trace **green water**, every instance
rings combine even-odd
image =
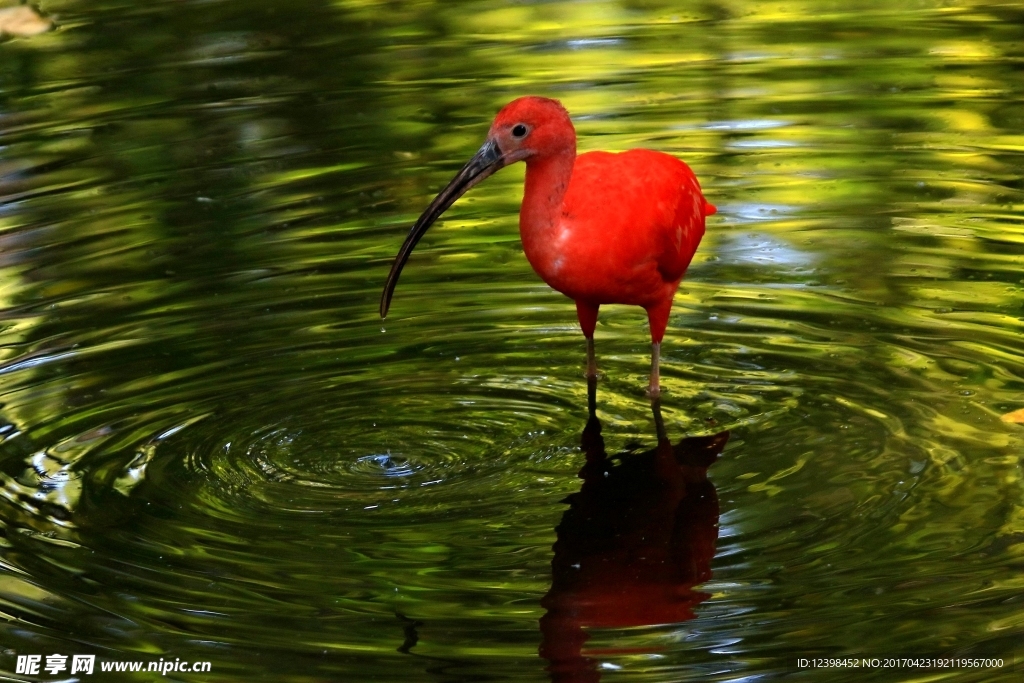
[[[75,681],[492,681],[1019,680],[1024,630],[1024,427],[999,418],[1024,406],[1024,106],[1024,4],[971,1],[497,2],[46,0],[56,31],[0,44],[0,679],[69,680],[69,673],[15,674],[17,655],[95,654],[98,672]],[[389,263],[417,214],[480,144],[495,111],[523,93],[559,97],[574,116],[582,150],[653,147],[685,158],[718,210],[677,298],[663,347],[664,430],[681,455],[700,437],[729,432],[707,479],[660,446],[645,386],[650,352],[643,310],[605,306],[598,326],[596,420],[589,423],[583,345],[572,303],[543,285],[523,258],[516,228],[523,168],[508,168],[473,190],[429,232],[406,269],[385,323],[376,308]],[[1005,668],[800,670],[798,657],[951,656],[1005,657]],[[545,629],[576,590],[621,597],[640,617]],[[99,673],[100,661],[208,660],[210,673]],[[646,576],[676,597],[678,610],[663,624],[628,578]],[[646,569],[646,527],[665,535]],[[551,648],[585,638],[568,660]],[[572,583],[576,564],[592,583]]]

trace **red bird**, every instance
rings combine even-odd
[[[507,104],[497,115],[481,148],[417,220],[396,257],[382,295],[380,313],[386,316],[399,275],[415,245],[437,218],[469,189],[506,165],[526,161],[525,191],[520,213],[520,233],[527,260],[546,283],[575,301],[580,324],[587,341],[587,377],[596,377],[593,337],[600,304],[641,305],[648,313],[652,343],[652,366],[648,393],[653,397],[660,395],[659,368],[660,348],[675,292],[705,232],[705,218],[717,210],[705,201],[695,175],[685,163],[667,154],[638,148],[623,153],[589,152],[576,156],[576,133],[566,109],[556,100],[539,97],[524,97]]]

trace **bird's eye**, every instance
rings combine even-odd
[[[523,124],[518,124],[513,127],[512,131],[512,135],[517,138],[521,138],[525,136],[528,131],[527,127]]]

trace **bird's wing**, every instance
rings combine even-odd
[[[653,260],[664,282],[675,282],[682,277],[704,233],[704,217],[714,209],[705,202],[694,174],[685,163],[670,155],[645,149],[635,149],[624,153],[590,152],[578,156],[565,205],[570,218],[577,226],[593,234],[587,243],[597,250],[590,258],[594,263],[606,258],[634,266]]]
[[[682,278],[696,251],[705,231],[705,217],[716,210],[706,202],[694,173],[684,162],[667,154],[642,150],[633,151],[643,155],[643,164],[646,170],[645,179],[652,201],[660,210],[649,219],[654,223],[650,226],[658,236],[657,262],[659,271],[666,282],[674,282]]]

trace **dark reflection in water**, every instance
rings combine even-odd
[[[548,660],[552,682],[579,683],[601,680],[596,661],[584,651],[588,628],[621,628],[686,621],[695,617],[693,608],[710,596],[693,588],[711,577],[710,567],[718,535],[719,504],[716,489],[707,478],[707,468],[716,461],[729,439],[728,431],[709,436],[685,438],[673,445],[667,437],[658,402],[652,405],[658,433],[657,447],[642,453],[624,453],[617,464],[607,455],[596,408],[596,382],[588,383],[589,418],[580,440],[587,459],[578,476],[584,481],[580,491],[566,498],[570,506],[559,523],[552,564],[552,587],[540,602],[547,611],[540,621],[542,636],[540,655]]]

